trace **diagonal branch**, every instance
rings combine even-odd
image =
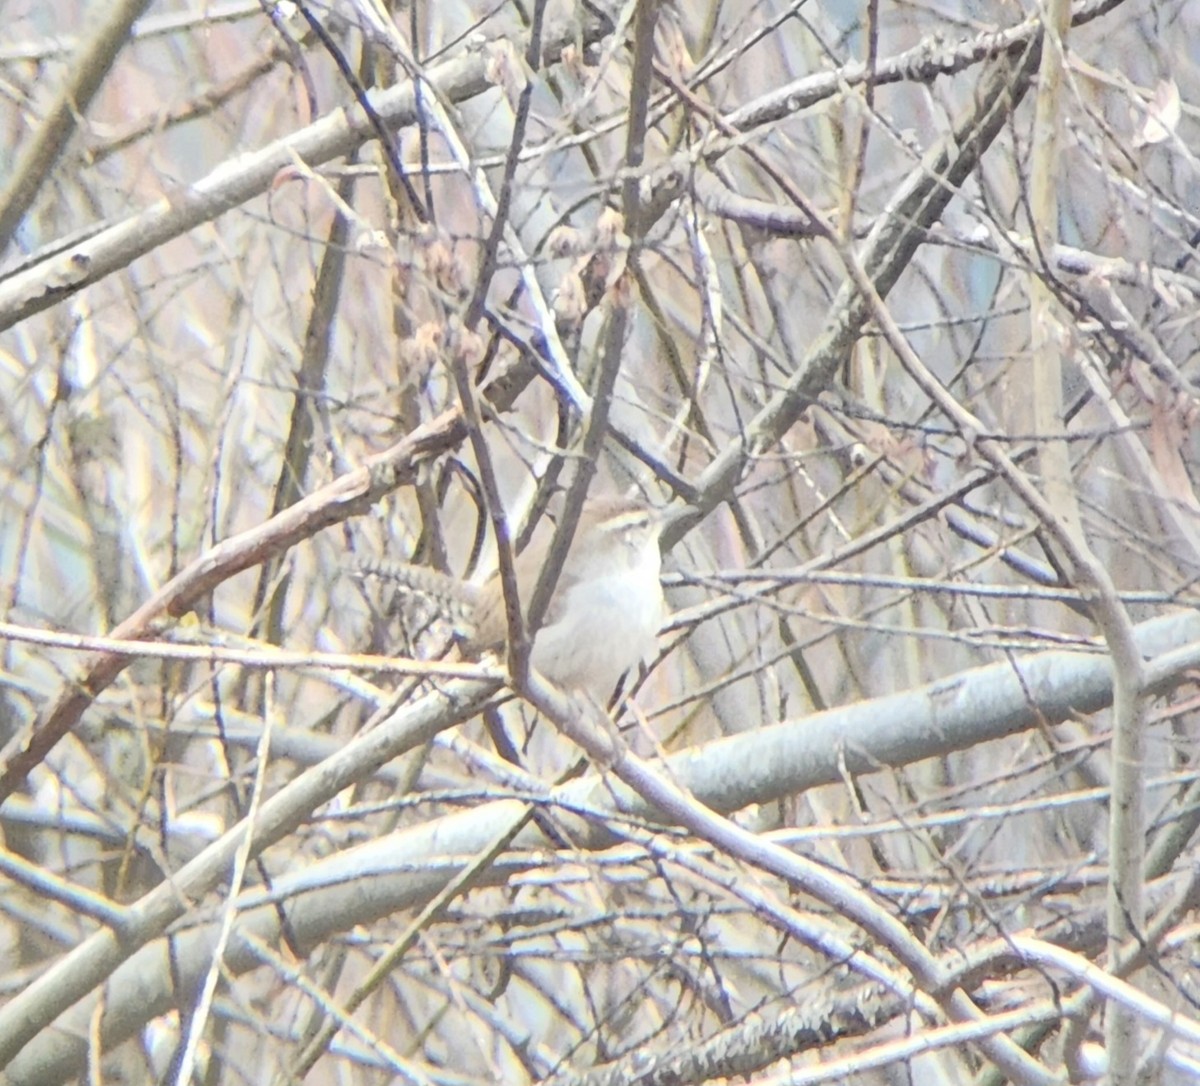
[[[341,477],[254,528],[223,541],[191,562],[112,632],[114,640],[139,640],[154,634],[161,622],[183,616],[217,585],[237,573],[257,565],[324,528],[368,511],[374,503],[404,483],[412,480],[421,464],[463,439],[465,430],[460,413],[447,412],[418,429],[388,450],[369,459],[365,465]],[[109,652],[94,656],[31,725],[17,732],[0,752],[0,802],[9,796],[77,722],[91,703],[133,660],[129,655]]]
[[[1103,653],[1047,652],[966,671],[920,688],[721,739],[668,759],[667,776],[708,808],[726,813],[862,774],[944,755],[1093,712],[1112,703],[1112,663]],[[479,854],[494,838],[498,826],[532,799],[591,816],[589,823],[573,828],[573,842],[580,848],[601,849],[615,842],[606,822],[616,813],[627,819],[663,818],[663,814],[629,789],[591,775],[544,794],[532,781],[520,798],[499,800],[380,837],[276,881],[269,902],[253,896],[243,898],[226,965],[235,974],[261,965],[261,953],[246,940],[278,941],[281,935],[278,902],[287,901],[287,927],[302,946],[314,946],[347,929],[431,901],[462,868],[462,857]],[[108,930],[97,932],[0,1011],[0,1058],[12,1086],[59,1082],[81,1070],[87,1047],[79,1033],[44,1028],[72,1004],[84,999],[81,1015],[91,1014],[92,990],[111,973],[102,1032],[106,1048],[130,1036],[178,999],[170,960],[161,942],[151,942],[184,909],[179,894],[197,898],[224,876],[241,831],[236,827],[166,884],[129,908],[137,923],[123,946]],[[297,819],[346,783],[352,760],[355,771],[448,722],[441,704],[435,721],[432,708],[416,706],[307,772],[264,804],[256,829],[255,850],[271,842],[284,811]],[[1139,652],[1146,658],[1147,690],[1167,690],[1200,664],[1200,614],[1182,612],[1143,623],[1136,631]],[[215,944],[216,926],[198,925],[175,939],[174,964],[186,985],[204,974]],[[508,853],[487,871],[484,882],[500,883],[542,856]],[[546,843],[539,833],[517,839],[515,848],[540,850]]]
[[[991,63],[981,78],[973,105],[955,123],[951,132],[924,156],[870,233],[860,259],[879,294],[885,298],[963,182],[973,172],[1027,90],[1041,51],[1035,41],[1014,59],[1006,56]],[[697,478],[695,507],[670,525],[664,535],[664,544],[669,548],[726,498],[761,450],[773,447],[797,420],[801,412],[828,387],[870,315],[870,307],[857,284],[847,278],[837,294],[824,327],[786,385],[775,394],[745,428],[745,433],[726,447]],[[794,192],[794,186],[779,176],[785,191]]]
[[[67,67],[69,75],[33,136],[27,140],[0,196],[0,253],[7,249],[21,220],[52,172],[76,127],[77,118],[85,113],[129,36],[134,23],[149,5],[150,0],[123,0],[111,8],[95,32],[87,36]]]

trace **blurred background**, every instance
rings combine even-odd
[[[1006,452],[1108,573],[1130,624],[1193,609],[1200,556],[1195,484],[1198,4],[1136,0],[1079,7],[1048,68],[1031,4],[685,0],[657,6],[502,2],[144,3],[121,8],[65,1],[0,4],[0,614],[6,624],[0,710],[6,753],[82,689],[67,731],[0,807],[6,858],[0,892],[1,993],[13,997],[106,925],[104,908],[135,904],[249,812],[255,779],[272,796],[368,727],[384,705],[413,706],[436,686],[377,669],[138,658],[96,682],[86,653],[18,637],[18,629],[108,636],[179,577],[185,601],[126,635],[241,650],[432,658],[450,651],[445,620],[396,607],[389,586],[355,575],[359,564],[398,559],[479,581],[495,567],[476,450],[460,430],[438,439],[358,508],[324,511],[254,551],[249,534],[460,410],[454,359],[468,367],[509,526],[526,534],[580,468],[586,420],[568,391],[616,381],[592,493],[638,492],[669,511],[663,574],[674,617],[657,661],[617,719],[635,749],[652,758],[881,698],[1051,649],[1107,650],[1055,528],[980,454],[980,440]],[[868,936],[737,856],[708,855],[704,878],[613,826],[607,848],[580,841],[550,804],[540,845],[446,906],[356,1009],[313,1073],[331,1081],[516,1082],[621,1073],[713,1043],[706,1078],[810,1067],[928,1026],[877,997],[846,964],[801,944],[732,889],[746,879],[874,952]],[[1112,766],[1107,712],[1041,718],[1030,691],[1015,735],[929,757],[930,721],[895,723],[912,754],[749,805],[731,744],[725,810],[846,876],[936,953],[964,957],[1005,933],[1078,919],[1080,953],[1101,955]],[[346,1000],[417,912],[373,909],[310,947],[280,937],[275,963],[220,971],[193,1073],[212,1082],[296,1081],[316,1021]],[[343,849],[518,794],[517,785],[449,746],[424,742],[309,811],[250,866],[242,885],[262,889]],[[163,999],[109,1026],[93,979],[74,993],[94,1001],[43,1032],[12,1081],[63,1081],[89,1068],[113,1081],[179,1080],[196,999],[162,950]],[[1143,702],[1143,798],[1152,833],[1177,830],[1154,875],[1188,871],[1197,735],[1189,673],[1181,669],[1156,700]],[[525,706],[512,703],[452,734],[548,788],[582,770],[579,751]],[[914,354],[974,421],[972,428],[934,403],[853,286],[850,262],[861,260]],[[962,1045],[855,1075],[856,1082],[964,1082],[988,1070]],[[1194,928],[1163,932],[1153,996],[1195,1014]],[[1060,994],[1048,975],[1007,962],[972,989],[991,1010],[1033,1007]],[[228,872],[179,908],[175,933],[215,920],[229,897]],[[1200,1055],[1163,1044],[1152,1065],[1185,1082]],[[265,767],[255,752],[267,717],[280,745]]]

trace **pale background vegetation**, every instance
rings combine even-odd
[[[117,4],[22,0],[0,6],[0,619],[4,624],[0,751],[0,1059],[8,1082],[705,1082],[1056,1082],[1192,1081],[1200,1071],[1196,902],[1200,525],[1196,481],[1200,5],[1190,0],[1109,0],[1069,10],[1061,3],[685,0],[667,4],[411,0],[386,25],[368,0],[336,0],[302,10],[232,0]],[[405,677],[398,662],[445,648],[444,623],[413,624],[355,564],[397,558],[479,578],[496,562],[476,480],[489,467],[514,530],[587,463],[594,492],[638,490],[670,512],[663,561],[674,618],[646,681],[583,746],[518,702],[478,715],[491,688],[469,678]],[[392,146],[386,154],[335,54],[370,92]],[[454,368],[469,376],[482,422],[463,414]],[[147,653],[76,640],[85,636],[147,641]],[[1039,17],[1060,25],[1045,50]]]

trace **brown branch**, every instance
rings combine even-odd
[[[237,573],[260,564],[327,527],[368,511],[377,500],[414,478],[418,466],[457,444],[466,434],[460,413],[449,411],[436,418],[384,452],[254,528],[229,538],[192,561],[112,632],[113,639],[139,640],[153,635],[165,620],[177,619],[190,611],[205,594]],[[15,790],[81,717],[93,700],[132,662],[132,656],[108,652],[94,657],[34,723],[18,732],[0,752],[0,803]]]
[[[95,32],[86,39],[67,67],[68,76],[38,129],[26,143],[0,197],[0,253],[7,249],[15,230],[53,170],[75,129],[78,117],[85,113],[128,38],[133,24],[149,5],[149,0],[124,0],[112,8]]]

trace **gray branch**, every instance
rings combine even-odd
[[[969,670],[911,691],[829,711],[707,744],[670,759],[669,775],[709,807],[727,812],[840,780],[846,771],[863,774],[945,755],[1107,707],[1113,694],[1110,661],[1098,643],[1093,652],[1049,652]],[[520,813],[527,798],[502,800],[402,830],[346,851],[275,883],[269,899],[260,889],[243,895],[225,963],[230,972],[242,973],[261,964],[252,940],[280,940],[279,904],[285,904],[290,937],[303,949],[401,910],[421,906],[494,838],[496,826]],[[98,955],[114,965],[122,956],[119,938],[105,930],[95,935],[0,1012],[0,1060],[12,1051],[20,1024],[47,1019],[78,1000],[58,1030],[24,1031],[25,1048],[6,1068],[10,1086],[48,1086],[82,1072],[86,1055],[86,1024],[97,1000],[95,973],[80,968]],[[211,959],[219,925],[213,920],[174,937],[173,954],[183,988],[174,988],[167,941],[160,938],[141,947],[113,971],[104,991],[103,1047],[117,1044],[191,994]],[[612,816],[657,818],[640,798],[610,780],[591,776],[532,799],[588,816],[572,833],[578,846],[598,850],[614,843]],[[1200,663],[1200,614],[1187,610],[1155,619],[1136,628],[1150,692],[1164,692]],[[530,827],[491,868],[487,881],[498,884],[538,863],[526,850],[547,848],[539,831]],[[213,846],[175,880],[181,891],[195,892],[186,874],[202,863],[214,870]],[[290,789],[263,806],[264,819]],[[327,763],[301,777],[329,776]],[[156,891],[132,908],[141,916]]]

